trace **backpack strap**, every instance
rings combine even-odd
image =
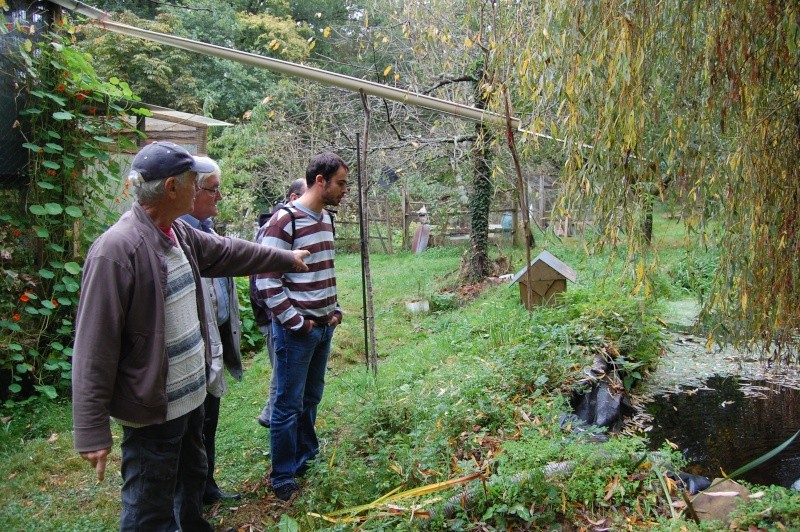
[[[289,214],[291,220],[292,230],[292,237],[291,248],[293,249],[295,237],[296,229],[296,218],[293,212],[289,205],[285,205],[279,208],[285,211]]]
[[[330,218],[332,231],[332,234],[335,240],[336,233],[335,223],[335,216],[338,212],[330,209],[324,209],[328,214]]]

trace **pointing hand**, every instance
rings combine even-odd
[[[308,271],[308,267],[303,260],[311,254],[308,250],[291,250],[295,257],[293,270],[297,272],[303,272]]]

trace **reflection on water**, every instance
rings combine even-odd
[[[646,408],[653,418],[653,428],[649,435],[651,448],[655,449],[661,446],[666,439],[678,445],[688,462],[686,472],[713,478],[722,476],[723,471],[728,474],[767,453],[787,440],[800,428],[800,391],[764,381],[744,381],[737,378],[716,376],[710,378],[703,388],[685,390],[680,394],[659,396]],[[793,443],[779,454],[756,468],[749,471],[738,478],[757,484],[789,487],[800,478],[800,436]],[[758,396],[753,398],[751,391],[756,391]]]

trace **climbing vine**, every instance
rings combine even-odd
[[[69,388],[71,373],[71,348],[74,320],[80,286],[81,264],[88,246],[99,233],[114,221],[118,212],[115,206],[127,197],[120,176],[119,154],[126,149],[135,149],[135,131],[127,113],[147,112],[129,106],[136,98],[125,83],[115,79],[105,83],[97,78],[89,56],[72,48],[72,27],[60,20],[38,35],[34,27],[18,23],[3,30],[18,46],[3,63],[23,104],[16,123],[25,140],[23,146],[28,152],[27,182],[20,190],[6,191],[0,221],[0,369],[4,384],[0,397],[13,402],[32,396],[56,397]]]

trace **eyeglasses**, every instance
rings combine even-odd
[[[220,189],[219,187],[210,188],[199,186],[198,185],[198,189],[203,190],[209,193],[213,196],[215,196],[218,194],[222,195],[221,194]]]

